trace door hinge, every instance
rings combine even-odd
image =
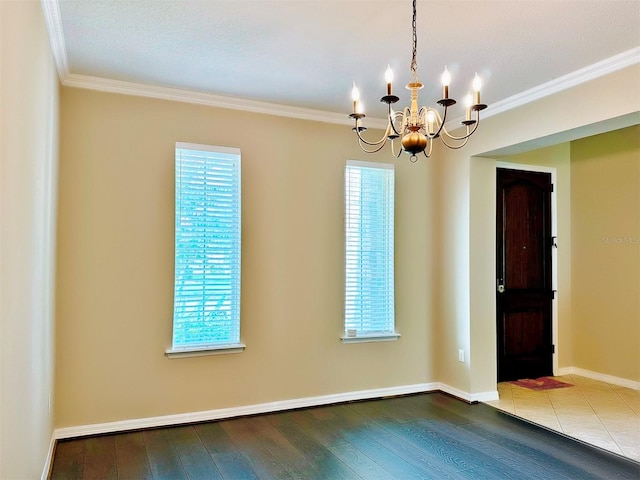
[[[554,184],[551,184],[550,186],[550,190],[553,194],[554,190]]]
[[[554,248],[558,248],[557,241],[557,236],[552,236],[551,239],[551,246]]]
[[[554,354],[555,354],[555,345],[552,344],[551,347],[551,353]]]
[[[557,290],[552,290],[552,300],[554,300],[556,298]]]

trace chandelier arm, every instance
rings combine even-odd
[[[356,133],[362,148],[362,144],[370,146],[376,146],[380,145],[384,146],[387,140],[387,137],[389,129],[387,126],[385,133],[381,139],[375,142],[370,142],[366,140],[361,136],[360,132],[360,128],[356,122],[356,127],[353,129]],[[372,152],[378,151],[377,149]],[[364,148],[362,149],[367,151]]]
[[[399,149],[397,155],[395,151],[394,140],[391,140],[391,146],[392,154],[394,157],[399,158],[403,151],[403,149],[401,148]]]
[[[400,132],[396,129],[395,124],[395,122],[398,116],[404,116],[399,112],[394,112],[393,116],[392,114],[391,116],[391,107],[389,104],[389,112],[388,116],[389,124],[387,128],[389,131],[389,126],[393,131],[394,135],[400,136]]]
[[[439,118],[440,123],[440,125],[437,132],[434,134],[434,138],[439,136],[444,129],[444,127],[446,120],[448,108],[449,107],[445,106],[443,108],[443,113],[442,118]],[[438,113],[438,117],[441,117],[440,116],[436,109],[435,111],[437,115]],[[445,134],[448,135],[448,134],[445,129]]]
[[[459,149],[463,147],[468,143],[469,137],[463,137],[463,139],[462,143],[458,145],[454,145],[447,143],[444,136],[440,137],[444,145],[451,149]]]
[[[371,153],[375,153],[380,151],[386,144],[386,139],[385,137],[385,141],[375,148],[370,150],[366,149],[367,148],[363,145],[367,142],[361,141],[359,141],[359,145],[363,152],[370,154]],[[376,146],[373,144],[366,144],[372,146]]]
[[[427,149],[424,150],[423,153],[426,158],[430,158],[432,152],[433,142],[434,141],[430,141]],[[428,149],[428,154],[427,152]]]
[[[405,132],[407,129],[409,125],[411,114],[410,109],[409,107],[405,107],[402,114],[403,122],[401,127],[401,131]]]
[[[448,138],[459,141],[468,139],[476,130],[479,125],[479,117],[474,124],[473,128],[469,131],[469,126],[467,126],[467,134],[459,137],[451,134],[448,132],[446,128],[443,128],[443,131]]]
[[[426,108],[428,114],[429,111],[434,113],[435,117],[434,123],[439,125],[437,131],[430,133],[427,132],[426,137],[432,139],[438,138],[443,130],[444,125],[446,118],[447,107],[445,105],[442,117],[437,109],[433,108],[429,107],[430,108],[423,107],[421,108]]]

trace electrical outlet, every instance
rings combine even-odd
[[[459,349],[459,353],[458,355],[459,361],[463,363],[465,362],[465,358],[464,351],[463,349]]]

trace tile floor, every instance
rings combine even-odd
[[[567,375],[553,378],[575,385],[571,387],[539,391],[535,391],[506,382],[498,384],[499,400],[485,403],[507,412],[548,428],[640,462],[640,391],[630,389],[575,375]]]

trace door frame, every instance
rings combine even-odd
[[[557,169],[554,167],[496,161],[496,175],[498,168],[524,171],[535,172],[550,173],[553,190],[551,194],[551,235],[557,239],[557,178],[556,180]],[[551,278],[552,288],[556,293],[552,301],[552,343],[555,347],[552,356],[552,368],[554,376],[558,374],[558,352],[559,348],[558,341],[558,282],[557,271],[558,263],[557,259],[558,255],[558,248],[551,248]],[[494,279],[494,286],[497,285],[497,274]],[[494,321],[495,328],[497,337],[497,326]],[[496,237],[494,249],[498,242]]]

